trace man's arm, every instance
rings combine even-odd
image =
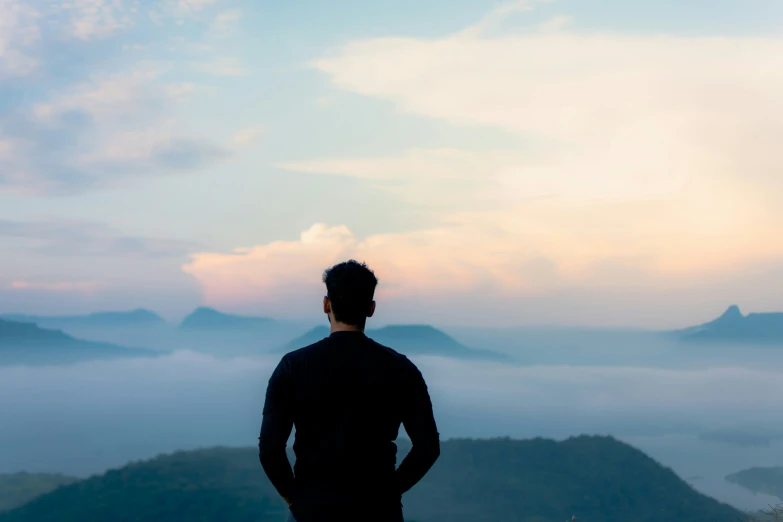
[[[261,464],[269,479],[278,492],[289,505],[294,483],[294,475],[286,453],[286,445],[293,426],[292,395],[290,373],[287,359],[284,357],[273,372],[269,380],[263,410],[263,416],[259,439],[259,457]]]
[[[396,471],[397,481],[401,494],[406,492],[419,482],[430,469],[440,455],[440,442],[431,402],[427,387],[422,375],[412,362],[407,370],[406,387],[404,393],[403,425],[412,443],[412,449],[398,467]]]

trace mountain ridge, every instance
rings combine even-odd
[[[58,316],[45,316],[21,314],[3,314],[0,319],[16,322],[34,323],[43,326],[66,327],[108,327],[165,325],[165,320],[155,312],[141,308],[125,311],[110,311],[98,312],[82,315]]]
[[[183,319],[179,326],[180,329],[187,330],[217,330],[240,329],[255,329],[267,327],[275,324],[275,320],[269,317],[237,315],[225,313],[213,308],[201,306],[195,309]]]
[[[704,341],[732,343],[779,344],[783,345],[783,313],[773,312],[743,314],[738,305],[732,305],[717,319],[698,325],[673,332],[682,340],[688,342],[706,342]]]
[[[41,328],[35,323],[17,322],[0,319],[0,365],[33,364],[33,365],[64,364],[100,359],[110,359],[144,357],[155,357],[163,353],[144,349],[123,347],[108,343],[80,340],[59,330]]]
[[[366,335],[380,344],[387,346],[405,355],[437,355],[465,359],[484,360],[510,363],[516,361],[513,357],[499,352],[471,348],[463,345],[441,330],[433,326],[424,324],[401,324],[397,325],[388,325],[380,328],[367,330]],[[310,329],[302,335],[290,341],[274,352],[288,352],[308,346],[328,337],[330,331],[329,327],[320,325]]]
[[[578,519],[608,522],[704,522],[731,522],[743,513],[696,491],[675,474],[639,450],[613,438],[585,435],[557,442],[549,439],[452,439],[441,442],[441,457],[419,484],[403,496],[406,520],[422,522],[496,522],[503,519],[524,522],[558,521],[576,515]],[[257,448],[221,448],[178,452],[127,465],[50,492],[13,511],[0,514],[0,522],[108,522],[142,520],[243,522],[249,520],[273,522],[284,519],[287,509],[257,462]],[[411,448],[408,440],[398,440],[398,464]]]

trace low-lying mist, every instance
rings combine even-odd
[[[427,379],[443,438],[508,436],[518,438],[540,436],[558,438],[581,434],[610,434],[636,445],[702,488],[740,504],[756,503],[723,484],[722,475],[748,466],[783,464],[783,450],[777,440],[783,430],[783,423],[776,414],[783,391],[783,365],[770,364],[763,368],[704,364],[703,368],[658,368],[639,366],[528,365],[516,366],[432,357],[412,357]],[[0,367],[0,473],[19,471],[52,471],[84,476],[168,451],[218,445],[247,446],[256,444],[267,379],[281,356],[223,359],[188,351],[180,351],[158,358],[84,363],[62,367]],[[699,433],[712,430],[730,430],[767,435],[771,443],[764,447],[745,447],[698,439]]]

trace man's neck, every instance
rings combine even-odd
[[[341,332],[364,332],[364,327],[337,322],[333,322],[330,326],[330,333]]]

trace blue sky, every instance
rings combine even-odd
[[[750,309],[783,308],[772,289],[783,289],[777,262],[783,254],[773,240],[783,222],[770,196],[779,186],[776,148],[753,136],[777,136],[781,78],[774,65],[782,47],[783,5],[772,0],[664,2],[562,0],[501,3],[472,0],[397,2],[255,2],[231,0],[75,0],[71,2],[0,0],[0,311],[53,313],[149,307],[173,318],[202,303],[240,312],[288,316],[317,314],[320,269],[343,258],[361,256],[378,269],[387,306],[380,320],[490,324],[536,323],[667,326],[704,318],[735,301]],[[470,314],[454,302],[474,302]]]

